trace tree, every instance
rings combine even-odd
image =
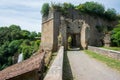
[[[26,30],[21,30],[20,26],[14,25],[12,25],[8,27],[0,27],[0,70],[1,70],[13,64],[12,62],[13,62],[12,60],[13,56],[18,54],[22,52],[23,51],[25,56],[24,56],[25,58],[23,59],[26,59],[30,57],[33,53],[34,52],[36,52],[38,50],[39,46],[38,46],[40,42],[35,39],[36,36],[37,38],[38,34],[35,32],[30,32]],[[32,44],[31,42],[33,42],[33,46]]]
[[[22,40],[14,40],[9,44],[8,49],[9,47],[9,53],[11,53],[10,56],[13,56],[15,52],[16,53],[18,51],[19,47],[22,42]]]
[[[49,8],[49,3],[44,3],[42,7],[42,8],[41,12],[43,16],[47,16],[49,14],[49,10],[50,6]]]
[[[111,38],[113,46],[114,45],[118,45],[116,46],[120,47],[120,20],[118,25],[115,26],[117,27],[113,29]]]
[[[71,8],[72,10],[74,7],[74,5],[70,3],[63,3],[62,8],[62,9],[67,11],[67,10]]]
[[[41,33],[39,32],[38,31],[37,37],[41,37]]]
[[[106,12],[105,10],[105,17],[110,20],[116,20],[117,19],[117,15],[116,10],[112,8],[111,10],[109,7],[109,10],[108,8]]]
[[[22,39],[29,39],[30,37],[30,32],[26,30],[21,30],[21,35]]]
[[[9,34],[11,34],[9,28],[7,27],[0,27],[0,46],[1,46],[6,42],[4,41],[9,41],[11,39],[11,35]]]
[[[30,34],[30,38],[31,40],[35,39],[36,36],[37,38],[37,33],[35,32],[31,32]]]
[[[96,2],[90,1],[92,2],[87,2],[83,4],[81,4],[77,6],[76,5],[76,9],[82,12],[89,13],[101,16],[102,15],[103,15],[105,10],[103,5]]]
[[[11,31],[21,31],[21,30],[20,26],[16,25],[10,25],[9,28]]]
[[[24,60],[28,58],[32,55],[33,51],[32,47],[28,46],[24,46],[22,50],[23,54],[23,58]]]

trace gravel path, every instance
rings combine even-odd
[[[119,73],[116,71],[110,68],[104,64],[90,57],[82,51],[67,51],[68,60],[70,64],[73,77],[74,80],[120,80],[120,73]]]

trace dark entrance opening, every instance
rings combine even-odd
[[[71,47],[77,47],[77,43],[76,45],[77,41],[76,38],[76,34],[72,34],[71,36],[72,40],[71,43]]]
[[[69,36],[70,38],[71,36],[70,41],[71,42],[68,42],[68,48],[71,48],[74,49],[72,48],[76,49],[80,49],[81,45],[80,44],[80,33],[69,33],[68,36],[68,41],[69,41]]]

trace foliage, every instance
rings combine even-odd
[[[77,6],[76,5],[76,9],[82,12],[89,13],[87,14],[92,14],[101,15],[99,16],[103,15],[105,10],[103,5],[96,2],[90,1],[92,2],[87,2],[83,4],[81,4]]]
[[[20,26],[16,25],[12,25],[8,27],[0,27],[0,70],[1,70],[13,64],[13,56],[17,54],[19,54],[23,52],[24,54],[24,59],[27,59],[28,58],[35,52],[39,49],[40,41],[41,40],[38,40],[34,37],[41,37],[41,33],[38,33],[38,34],[35,32],[30,32],[26,30],[21,30]]]
[[[40,37],[41,37],[41,33],[39,31],[37,36]]]
[[[41,11],[43,15],[43,16],[47,16],[49,13],[49,9],[56,10],[62,13],[62,15],[67,16],[65,15],[69,14],[69,9],[73,9],[78,11],[80,13],[85,13],[89,15],[96,16],[98,16],[106,19],[112,21],[117,19],[120,18],[119,14],[118,16],[117,14],[115,10],[116,9],[111,8],[113,9],[109,9],[105,10],[105,7],[101,4],[96,2],[90,1],[92,2],[88,2],[81,4],[80,4],[76,6],[70,3],[66,3],[60,4],[61,3],[55,4],[57,3],[51,3],[50,7],[48,3],[46,3],[44,4]]]
[[[120,47],[120,20],[118,25],[115,26],[117,27],[113,29],[112,32],[111,38],[112,44],[116,45],[116,46]]]
[[[109,7],[109,10],[108,8],[106,12],[105,10],[105,17],[110,20],[116,20],[117,16],[116,10],[112,8],[111,10]]]
[[[22,50],[23,54],[23,58],[24,60],[28,58],[32,55],[32,51],[33,51],[32,47],[28,46],[24,46]]]
[[[56,4],[57,3],[51,3],[51,9],[54,10],[61,11],[61,4],[60,3]]]
[[[22,40],[14,40],[11,42],[10,43],[8,47],[9,49],[9,53],[13,54],[14,53],[18,51],[19,47],[22,42]],[[13,56],[13,55],[12,54],[12,56]]]
[[[63,9],[68,10],[66,9],[73,8],[74,8],[74,5],[70,3],[63,3]]]
[[[23,30],[19,33],[21,33],[21,37],[24,39],[28,39],[30,35],[30,32],[26,30]]]
[[[105,63],[110,67],[118,70],[119,72],[120,70],[120,61],[116,60],[106,56],[101,55],[89,50],[85,50],[85,53],[96,59],[101,61]]]
[[[0,30],[0,46],[2,46],[3,45],[5,41],[7,41],[11,40],[10,33],[10,31],[8,27],[1,27]]]
[[[42,7],[42,8],[41,12],[43,16],[47,16],[49,14],[49,10],[50,6],[49,8],[49,3],[44,3]]]
[[[61,11],[63,15],[69,14],[68,13],[68,9],[74,9],[74,5],[70,3],[63,3],[61,7]]]
[[[36,32],[32,32],[30,33],[30,37],[31,41],[32,39],[36,39],[34,38],[38,36]]]

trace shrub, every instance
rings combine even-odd
[[[23,58],[24,60],[28,58],[32,55],[33,51],[33,50],[31,46],[24,46],[22,50],[23,54]]]
[[[118,25],[115,26],[117,27],[112,30],[111,40],[113,45],[118,45],[116,46],[120,47],[120,20]]]
[[[79,6],[74,6],[74,5],[70,3],[66,3],[60,4],[61,3],[55,4],[57,3],[51,3],[51,6],[48,5],[50,4],[46,3],[44,4],[42,8],[41,13],[44,15],[42,16],[47,16],[49,14],[49,10],[51,7],[52,10],[56,10],[61,12],[63,14],[61,15],[67,16],[65,15],[70,13],[68,13],[68,9],[71,9],[78,10],[78,12],[83,13],[90,14],[88,15],[98,16],[104,18],[105,18],[111,21],[114,20],[119,19],[120,17],[120,16],[117,15],[115,9],[111,8],[113,9],[107,9],[107,11],[105,11],[105,7],[101,4],[96,2],[90,1],[92,2],[88,2],[81,4],[77,5]]]
[[[103,5],[96,2],[90,1],[92,2],[87,2],[83,4],[81,4],[77,6],[76,5],[76,9],[82,12],[93,14],[101,16],[102,15],[103,15],[105,10]]]
[[[105,11],[105,17],[110,20],[116,20],[117,18],[116,10],[112,8],[113,9],[107,9],[107,11]]]
[[[60,3],[56,4],[57,3],[51,3],[51,7],[53,11],[54,10],[61,11],[61,4]]]
[[[42,8],[41,12],[43,16],[47,16],[49,13],[49,7],[50,9],[49,3],[44,3],[42,7]]]

